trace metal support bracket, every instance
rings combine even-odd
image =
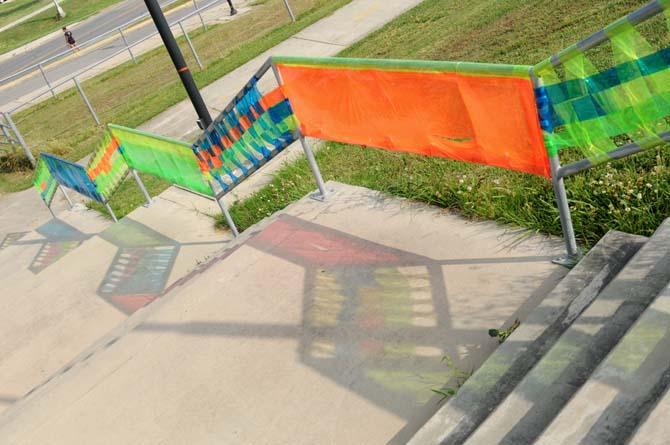
[[[552,263],[558,265],[571,269],[578,264],[581,259],[582,259],[583,255],[581,251],[574,255],[562,255],[551,260]]]

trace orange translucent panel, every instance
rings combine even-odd
[[[322,139],[441,157],[490,165],[550,177],[548,159],[538,119],[532,84],[529,78],[488,76],[445,72],[416,72],[370,69],[319,67],[278,64],[285,92],[299,121],[304,135]]]

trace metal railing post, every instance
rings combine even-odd
[[[0,124],[0,128],[2,131],[4,137],[7,141],[8,143],[12,144],[14,140],[10,136],[8,132],[7,133],[6,125],[2,124]]]
[[[100,121],[96,113],[81,86],[80,83],[76,77],[73,77],[73,80],[84,102],[95,121],[97,125],[100,125]]]
[[[239,232],[229,211],[222,197],[219,198],[215,195],[214,198],[221,210],[231,231],[235,237],[239,237]],[[210,180],[210,187],[215,194],[215,188]]]
[[[11,116],[11,112],[4,112],[3,115],[7,123],[13,132],[16,139],[23,149],[24,153],[29,160],[34,169],[36,163],[35,159],[32,153],[28,147],[20,132],[16,126]]]
[[[137,60],[136,60],[134,55],[123,32],[124,31],[120,28],[118,28],[118,30],[127,49],[129,53],[131,58],[135,64],[137,64]]]
[[[577,245],[572,221],[571,214],[563,177],[559,176],[558,171],[560,168],[560,161],[558,155],[554,155],[550,157],[550,163],[552,175],[552,183],[559,214],[564,239],[566,246],[566,256],[559,257],[553,260],[554,263],[570,267],[574,266],[578,261],[580,257],[580,252]]]
[[[103,204],[106,209],[112,218],[114,222],[118,222],[118,220],[116,216],[108,202],[104,202]]]
[[[38,64],[38,67],[46,84],[50,91],[53,97],[55,97],[56,96],[55,92],[50,83],[47,77],[43,68],[42,64]]]
[[[52,218],[56,219],[56,216],[54,212],[51,208],[50,205],[47,205],[46,202],[43,201],[45,205],[51,214],[52,216]]]
[[[312,150],[299,129],[296,130],[296,131],[311,170],[317,184],[319,190],[319,194],[314,194],[310,197],[321,201],[325,201],[327,196],[327,192],[320,170],[316,161]],[[281,76],[275,64],[273,62],[271,65],[272,70],[278,84],[281,86],[282,84]]]
[[[195,11],[198,13],[203,29],[203,30],[207,30],[207,27],[205,22],[199,9],[198,8],[196,1],[197,0],[193,0],[193,3]]]
[[[146,201],[146,203],[145,207],[149,207],[152,203],[152,199],[141,179],[138,173],[134,168],[130,168],[131,173],[142,193]]]
[[[58,187],[62,192],[71,209],[75,208],[74,207],[74,205],[71,199],[65,190],[65,189],[66,188],[61,185],[58,186]]]
[[[203,68],[203,66],[197,53],[189,36],[184,27],[182,22],[180,20],[178,23],[190,49],[201,71]]]
[[[299,139],[303,148],[307,160],[316,182],[319,190],[319,194],[314,194],[310,197],[321,201],[325,201],[327,194],[326,188],[319,168],[314,156],[314,154],[311,148],[307,143],[303,135],[302,135],[298,129]]]
[[[581,254],[577,246],[571,214],[563,177],[560,173],[561,165],[558,153],[555,153],[549,156],[551,179],[558,211],[564,240],[566,247],[566,255],[556,258],[551,262],[570,268],[577,264],[581,256]],[[542,80],[535,73],[534,67],[529,68],[529,75],[535,91],[543,86]],[[537,95],[536,97],[539,118],[543,119],[543,107],[539,104]]]
[[[296,18],[288,1],[289,0],[283,0],[284,3],[291,19],[293,21],[291,22],[296,22]]]

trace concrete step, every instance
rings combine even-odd
[[[582,311],[614,277],[643,245],[648,239],[611,230],[570,272],[528,317],[509,339],[498,348],[489,358],[466,382],[459,390],[417,433],[409,443],[410,445],[441,444],[461,444],[491,412],[514,388]]]
[[[375,191],[329,182],[331,193],[325,203],[307,197],[241,234],[226,251],[200,267],[196,275],[144,309],[139,310],[81,354],[53,378],[0,416],[0,444],[148,443],[301,444],[404,444],[435,411],[439,397],[430,390],[441,386],[452,372],[442,359],[447,354],[458,369],[477,369],[499,345],[487,335],[488,328],[524,319],[545,295],[558,284],[568,271],[547,261],[563,247],[541,236],[523,237],[493,223],[468,221],[441,209],[382,195]]]
[[[667,443],[668,431],[668,419],[670,419],[670,390],[666,390],[665,394],[660,400],[649,415],[640,426],[632,438],[627,445],[655,445]]]
[[[580,315],[538,363],[523,379],[511,393],[467,440],[465,444],[512,444],[517,445],[534,443],[599,365],[656,297],[667,285],[670,280],[670,218],[663,224],[614,279]]]
[[[646,310],[624,337],[540,437],[536,443],[542,445],[572,444],[576,443],[607,444],[625,443],[648,413],[652,410],[670,382],[670,283]],[[657,436],[656,444],[668,439],[667,429],[663,438]]]

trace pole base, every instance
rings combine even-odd
[[[325,202],[329,196],[333,193],[333,190],[328,190],[326,195],[325,193],[325,195],[318,191],[311,194],[309,196],[310,199],[315,200],[321,202]]]
[[[552,259],[552,263],[571,269],[578,264],[583,256],[580,252],[579,254],[570,255],[566,254]]]

